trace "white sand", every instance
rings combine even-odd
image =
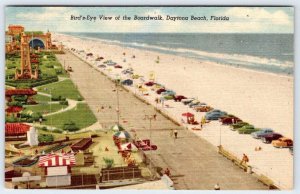
[[[97,40],[87,40],[83,41],[77,38],[70,36],[54,34],[54,39],[61,41],[68,47],[91,52],[96,56],[103,56],[106,60],[110,59],[123,66],[123,69],[116,69],[112,67],[111,71],[100,69],[110,76],[114,76],[118,74],[125,79],[126,75],[121,74],[122,70],[128,67],[133,67],[135,74],[144,75],[145,80],[148,80],[150,70],[154,71],[156,76],[156,81],[175,91],[179,94],[189,97],[196,97],[202,102],[204,102],[214,107],[235,115],[248,122],[258,127],[262,128],[266,127],[271,128],[287,137],[293,138],[293,78],[289,77],[243,69],[178,56],[170,55],[149,51],[110,45]],[[221,143],[226,149],[240,157],[244,152],[249,156],[250,160],[249,164],[253,166],[255,172],[262,173],[274,180],[277,185],[284,189],[291,189],[293,186],[293,157],[289,154],[288,149],[277,149],[270,145],[264,144],[248,135],[240,135],[236,132],[230,131],[228,126],[222,126],[219,122],[215,121],[206,125],[202,131],[193,132],[217,146],[220,142],[220,129],[221,131]],[[168,114],[179,121],[181,121],[181,114],[187,111],[195,113],[198,122],[205,113],[196,113],[182,104],[170,101],[165,102],[173,108],[163,108]],[[145,96],[146,99],[153,104],[156,96],[155,92],[149,91],[150,96]],[[263,150],[258,152],[253,150],[257,146],[261,146]],[[96,65],[94,58],[88,58],[88,62]],[[158,55],[160,59],[160,63],[154,63]],[[134,92],[136,92],[136,87],[128,87]],[[86,60],[85,54],[80,56]],[[135,84],[141,82],[135,79]],[[130,56],[136,55],[135,60]],[[71,65],[71,62],[66,62],[67,65]],[[122,56],[125,51],[126,57]],[[126,62],[122,61],[126,58]]]

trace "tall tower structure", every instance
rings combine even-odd
[[[38,68],[36,65],[35,71],[33,74],[30,60],[30,50],[28,42],[27,42],[25,33],[23,32],[21,35],[21,41],[20,46],[21,46],[20,50],[21,60],[21,69],[19,72],[16,68],[15,78],[16,80],[19,79],[37,79],[38,77]]]

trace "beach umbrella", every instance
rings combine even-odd
[[[183,113],[182,116],[189,117],[193,117],[195,115],[189,112],[185,112],[187,113]]]
[[[115,125],[110,128],[114,131],[124,131],[124,128],[122,126],[115,124],[117,125]]]
[[[124,151],[137,151],[138,149],[133,143],[129,142],[129,143],[122,144],[121,146],[121,150]]]
[[[130,138],[130,134],[126,131],[119,131],[115,133],[114,136],[122,139],[126,139]]]

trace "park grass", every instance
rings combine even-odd
[[[83,103],[79,103],[76,107],[72,109],[65,112],[60,113],[53,115],[47,116],[45,117],[46,121],[43,124],[55,127],[61,129],[63,129],[64,124],[73,121],[76,125],[78,127],[81,129],[89,126],[95,123],[97,120],[95,116],[90,109],[87,104]]]
[[[76,100],[78,100],[78,98],[82,98],[82,97],[73,83],[70,79],[67,79],[62,81],[48,84],[43,86],[37,87],[38,91],[50,94],[50,90],[52,90],[52,96],[57,95],[55,96],[60,96],[71,99]]]
[[[67,107],[67,105],[53,104],[52,103],[50,107],[50,104],[38,104],[36,105],[30,105],[24,106],[25,108],[24,112],[28,111],[37,112],[35,113],[39,112],[43,114],[55,112]]]
[[[48,96],[38,94],[33,96],[34,101],[36,101],[38,103],[48,102],[51,101],[51,98]]]

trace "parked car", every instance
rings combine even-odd
[[[220,117],[225,115],[227,113],[223,112],[213,112],[209,114],[207,114],[205,115],[205,119],[208,120],[218,120]]]
[[[258,131],[261,129],[257,128],[256,128],[252,125],[246,125],[242,127],[237,129],[237,130],[239,134],[252,134],[250,133]]]
[[[278,140],[279,138],[284,137],[280,134],[278,133],[271,133],[269,134],[268,134],[264,136],[261,137],[261,139],[263,143],[268,143],[266,144],[270,143],[274,140]]]
[[[231,130],[235,131],[236,130],[239,128],[240,128],[246,125],[249,125],[249,123],[245,122],[241,121],[243,122],[239,122],[231,125]]]
[[[182,99],[181,102],[185,105],[186,105],[193,101],[194,100],[196,99],[192,98],[188,98],[186,99]]]
[[[208,112],[212,110],[213,110],[213,108],[207,105],[202,105],[204,106],[195,106],[194,109],[195,111],[200,112]]]
[[[133,83],[133,81],[129,79],[125,79],[127,80],[123,80],[122,83],[124,85],[131,86]]]
[[[139,75],[135,74],[133,76],[132,74],[132,79],[139,79],[141,77]]]
[[[254,138],[259,139],[263,137],[265,135],[270,134],[274,132],[272,129],[266,128],[267,129],[263,129],[259,131],[251,133],[251,136]]]
[[[167,90],[163,92],[160,94],[165,95],[173,95],[173,96],[177,94],[173,91],[171,90]]]
[[[161,94],[161,93],[166,91],[166,89],[165,88],[161,88],[156,91],[157,94]]]
[[[190,108],[194,108],[193,107],[200,104],[200,101],[196,100],[194,100],[188,104]]]
[[[124,68],[120,65],[115,65],[114,68],[121,68],[119,69]]]
[[[225,117],[222,117],[220,121],[220,123],[221,121],[223,125],[231,125],[242,121],[242,120],[235,116],[229,116]]]
[[[277,148],[283,148],[292,147],[293,145],[293,140],[289,139],[291,138],[282,137],[277,140],[273,140],[272,142],[272,145]]]
[[[106,65],[102,64],[103,65],[98,65],[99,68],[106,68]]]
[[[145,85],[148,86],[152,86],[156,83],[150,81],[148,82],[146,82]]]
[[[174,98],[175,103],[176,102],[179,102],[184,99],[188,99],[184,96],[182,95],[176,95]]]
[[[167,100],[171,100],[175,98],[174,97],[173,95],[166,95],[162,97]]]

